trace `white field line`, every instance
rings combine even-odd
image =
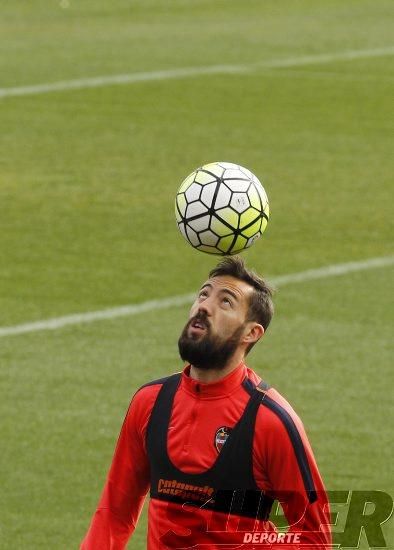
[[[84,313],[76,314],[29,323],[6,327],[0,327],[0,337],[10,336],[47,330],[55,330],[67,326],[136,315],[142,313],[191,304],[195,297],[195,292],[156,300],[152,300],[137,304],[133,304],[107,309]],[[394,265],[394,256],[373,258],[363,261],[331,265],[320,268],[280,276],[270,279],[271,284],[278,287],[293,283],[301,283],[307,281],[343,275],[353,272]]]
[[[389,56],[394,54],[394,46],[388,46],[374,49],[352,50],[334,53],[329,53],[268,60],[256,63],[237,65],[217,65],[197,67],[190,67],[174,69],[101,76],[22,86],[4,88],[0,88],[0,98],[32,95],[70,90],[102,87],[112,85],[122,85],[142,82],[174,79],[213,74],[227,74],[247,72],[251,70],[293,67],[315,64],[329,63],[335,61],[349,61],[357,59],[374,57]]]

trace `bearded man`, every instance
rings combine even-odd
[[[122,428],[102,497],[81,547],[85,550],[119,550],[125,547],[136,526],[146,494],[150,491],[147,544],[148,550],[167,550],[191,548],[206,550],[240,548],[248,549],[279,544],[295,549],[303,545],[324,550],[331,548],[330,517],[326,493],[301,421],[286,400],[245,364],[245,356],[263,336],[269,325],[273,314],[272,291],[261,277],[247,268],[240,257],[227,257],[212,270],[198,293],[178,342],[180,356],[187,363],[183,371],[144,385],[133,397]],[[269,517],[275,500],[280,502],[289,525],[287,533],[279,533]]]

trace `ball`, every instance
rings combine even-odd
[[[267,225],[269,217],[269,207],[267,195],[262,185],[256,176],[247,169],[239,165],[227,162],[213,162],[197,169],[188,176],[182,183],[176,195],[175,204],[175,211],[178,228],[185,239],[196,249],[207,253],[221,255],[230,255],[238,253],[250,247],[263,233]]]

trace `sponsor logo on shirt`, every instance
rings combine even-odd
[[[208,486],[200,486],[179,482],[176,480],[159,479],[158,486],[158,493],[176,496],[182,499],[204,502],[210,499],[214,493],[214,489]]]

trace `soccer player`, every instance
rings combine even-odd
[[[151,550],[196,548],[200,550],[283,547],[297,549],[302,546],[322,550],[331,549],[330,518],[326,493],[301,421],[286,400],[245,364],[245,356],[264,334],[273,315],[272,292],[263,279],[245,266],[241,257],[227,257],[213,269],[199,291],[178,342],[180,356],[187,363],[183,371],[143,385],[133,397],[124,421],[101,499],[81,547],[85,550],[119,550],[125,547],[136,526],[146,494],[150,490],[147,549]],[[289,526],[287,533],[278,533],[269,516],[275,498],[280,502]]]

